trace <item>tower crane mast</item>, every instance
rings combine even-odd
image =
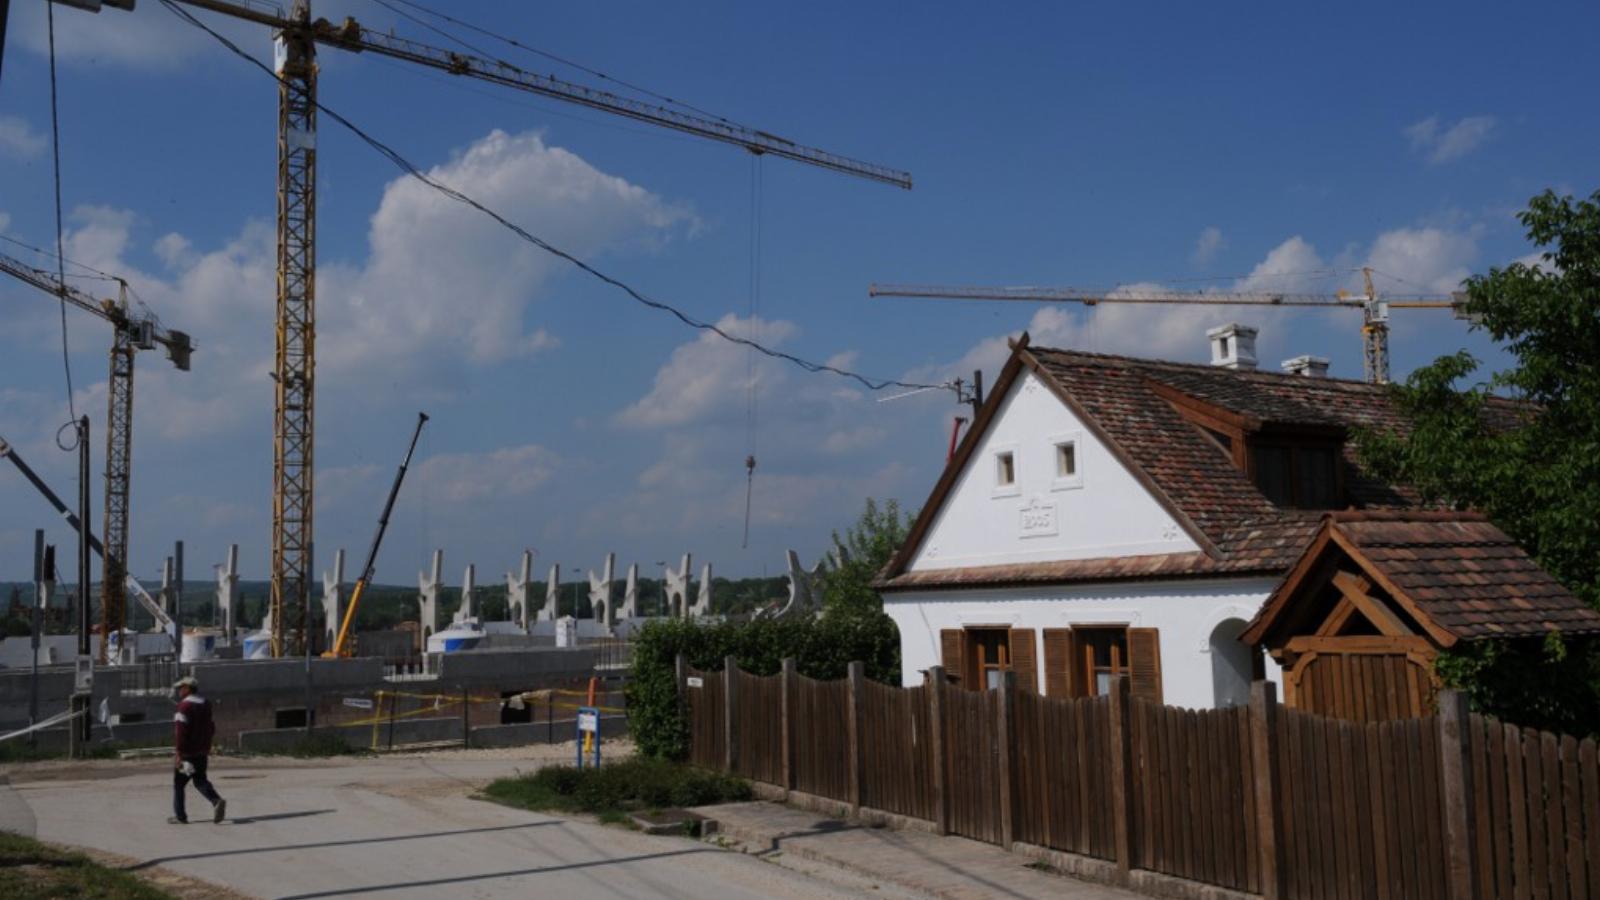
[[[664,128],[829,170],[907,189],[912,177],[906,172],[850,158],[720,119],[656,105],[522,69],[508,63],[451,51],[364,28],[352,17],[338,24],[312,17],[310,0],[295,0],[287,13],[266,0],[160,0],[167,8],[197,24],[185,6],[267,26],[275,31],[275,68],[279,83],[278,150],[278,239],[272,563],[271,578],[272,653],[278,657],[291,650],[287,611],[300,610],[301,623],[293,638],[305,640],[304,606],[300,603],[309,586],[313,529],[315,357],[315,237],[318,46],[377,55],[571,103]]]
[[[1460,319],[1466,294],[1386,297],[1375,290],[1371,268],[1363,268],[1364,294],[1339,292],[1334,294],[1252,291],[1214,292],[1132,288],[1112,291],[1023,286],[1016,287],[947,286],[873,283],[869,288],[869,297],[1027,302],[1038,303],[1074,302],[1093,307],[1100,304],[1311,307],[1316,308],[1357,308],[1363,312],[1363,355],[1365,380],[1372,383],[1387,383],[1390,379],[1389,350],[1389,316],[1391,309],[1452,309]]]
[[[106,662],[106,650],[112,634],[120,633],[126,622],[124,582],[126,578],[132,454],[134,353],[163,345],[171,362],[179,371],[188,371],[194,345],[188,333],[163,328],[152,316],[133,313],[127,302],[127,282],[119,278],[119,299],[98,299],[58,279],[56,275],[0,253],[0,271],[110,323],[113,335],[109,361],[106,461],[101,596],[102,622],[101,663]]]

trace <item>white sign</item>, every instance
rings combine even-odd
[[[578,715],[578,731],[586,733],[597,733],[599,725],[599,717],[597,712],[589,711],[580,711]]]
[[[698,676],[688,676],[686,679],[686,685],[690,688],[702,688],[704,683],[702,677]]]
[[[343,705],[349,707],[366,710],[374,709],[374,701],[370,699],[351,697],[345,697],[343,700]]]

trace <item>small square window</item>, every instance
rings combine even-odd
[[[1000,487],[1012,486],[1015,482],[1015,460],[1013,452],[1007,451],[997,454],[996,484]]]
[[[1076,447],[1075,442],[1056,443],[1057,478],[1073,478],[1077,473]]]

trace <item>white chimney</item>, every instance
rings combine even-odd
[[[1281,367],[1284,372],[1288,374],[1322,378],[1327,377],[1330,361],[1326,358],[1309,355],[1302,355],[1282,362]]]
[[[1212,365],[1235,370],[1254,370],[1257,366],[1255,343],[1258,329],[1235,322],[1207,330],[1211,348]]]

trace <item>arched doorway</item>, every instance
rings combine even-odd
[[[1247,624],[1243,619],[1230,618],[1218,623],[1209,636],[1209,648],[1211,660],[1214,704],[1218,709],[1246,705],[1248,702],[1252,667],[1251,648],[1239,639]]]

